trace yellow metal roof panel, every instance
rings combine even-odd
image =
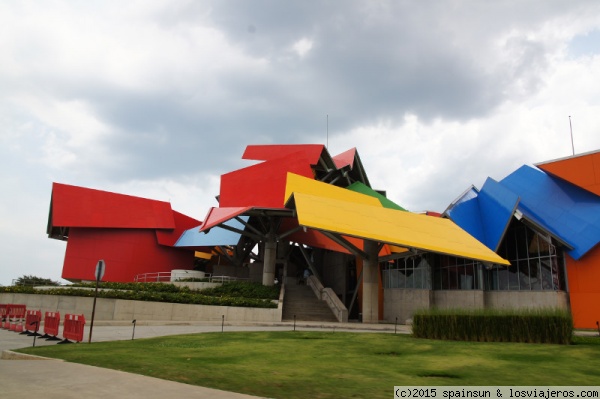
[[[335,198],[313,195],[300,192],[294,192],[294,199],[300,225],[389,244],[434,252],[499,264],[509,265],[509,262],[503,259],[451,221],[447,219],[384,208],[363,203],[346,201]]]
[[[287,177],[285,199],[288,200],[293,193],[304,193],[316,196],[323,197],[357,203],[381,207],[382,206],[380,202],[377,198],[367,195],[346,189],[325,183],[321,182],[292,173],[288,173]]]

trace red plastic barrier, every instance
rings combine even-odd
[[[35,333],[36,335],[40,328],[41,318],[41,310],[26,310],[25,325],[24,329],[26,333],[31,334]]]
[[[44,336],[42,337],[49,338],[56,338],[58,334],[59,330],[60,320],[60,312],[45,312],[44,323]]]
[[[79,315],[67,314],[65,316],[63,330],[63,336],[66,341],[73,340],[73,341],[82,342],[83,338],[85,319],[83,314]]]
[[[8,322],[7,314],[8,306],[7,304],[0,304],[0,328],[5,328],[4,325],[5,322]]]
[[[26,305],[14,304],[7,304],[7,316],[8,326],[6,320],[3,325],[3,328],[7,328],[13,331],[22,331],[22,324],[21,324],[25,317],[26,309]]]

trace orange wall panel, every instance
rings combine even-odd
[[[600,247],[596,247],[589,252],[582,258],[578,261],[573,260],[570,256],[567,255],[567,271],[570,295],[571,309],[573,317],[575,328],[593,329],[597,328],[596,322],[600,320]]]

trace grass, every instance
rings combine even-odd
[[[417,339],[410,336],[380,333],[308,332],[249,332],[209,333],[123,341],[37,347],[18,350],[22,352],[63,359],[69,361],[141,374],[175,381],[272,398],[391,398],[394,385],[424,386],[429,385],[463,385],[478,386],[501,385],[596,385],[600,378],[600,339],[575,337],[575,345],[523,344],[517,343],[482,343]]]

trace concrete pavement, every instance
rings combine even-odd
[[[232,399],[257,398],[252,396],[179,383],[113,370],[49,359],[20,355],[9,350],[32,346],[34,341],[32,337],[0,329],[0,350],[2,354],[0,361],[0,372],[2,397],[17,398],[42,397],[46,399],[58,398],[63,399],[84,397],[88,399],[125,398],[163,399],[172,395],[181,398],[199,398]],[[294,329],[294,323],[259,324],[251,323],[245,324],[197,323],[141,322],[136,324],[134,339],[171,335],[189,334],[206,332],[257,331],[289,331]],[[302,322],[295,325],[296,330],[320,331],[325,330],[366,332],[409,333],[410,327],[379,324],[369,325],[353,323],[316,323]],[[131,340],[134,333],[132,323],[104,322],[95,322],[92,334],[92,342],[123,340]],[[37,338],[34,342],[36,346],[57,344],[56,342]],[[84,332],[84,341],[78,345],[86,345],[89,337],[89,325]]]

